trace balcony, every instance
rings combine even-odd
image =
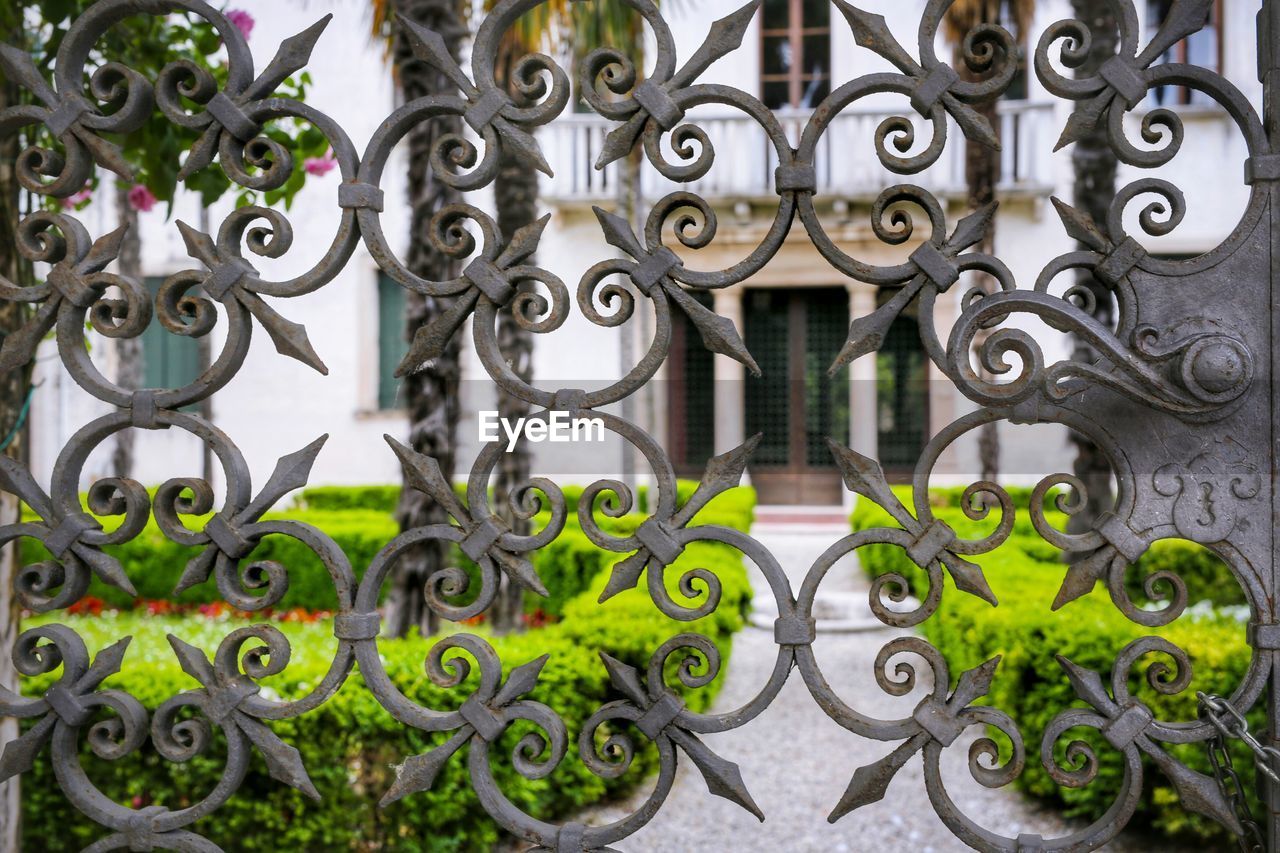
[[[887,117],[911,113],[876,110],[846,110],[834,119],[819,144],[816,160],[818,195],[852,201],[873,199],[885,187],[906,181],[919,184],[939,196],[961,196],[965,193],[963,136],[952,121],[947,146],[937,163],[915,176],[902,176],[885,169],[874,154],[875,130]],[[760,125],[739,113],[691,115],[691,120],[707,133],[716,152],[715,164],[703,178],[680,185],[665,178],[646,160],[641,167],[641,193],[652,201],[680,187],[712,200],[734,202],[775,197],[772,181],[778,158]],[[601,171],[593,167],[608,132],[617,125],[596,115],[577,114],[564,117],[539,131],[541,147],[555,173],[555,178],[543,178],[541,197],[551,204],[570,205],[606,202],[618,198],[621,162],[614,162]],[[1006,103],[998,107],[1002,142],[1000,192],[1045,196],[1053,189],[1051,153],[1060,128],[1054,126],[1054,109],[1051,103]],[[811,113],[790,111],[777,114],[792,144],[796,144]],[[931,124],[914,115],[917,145],[912,153],[922,149],[931,137]],[[664,145],[672,163],[679,163]]]

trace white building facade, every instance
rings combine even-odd
[[[757,380],[731,359],[711,354],[682,326],[658,380],[638,396],[628,416],[659,437],[681,472],[696,474],[708,454],[728,450],[759,429],[766,434],[750,474],[766,502],[835,504],[845,500],[820,439],[830,431],[905,476],[928,438],[973,408],[923,354],[908,317],[878,356],[864,356],[833,384],[821,377],[851,318],[870,314],[884,297],[873,287],[846,278],[822,259],[798,222],[771,264],[742,284],[714,292],[706,303],[734,322],[766,374]],[[329,371],[327,377],[277,353],[259,328],[244,368],[212,401],[212,418],[243,450],[251,470],[269,470],[275,459],[329,433],[311,478],[318,485],[398,482],[400,469],[381,436],[407,437],[408,426],[390,370],[404,345],[400,295],[361,245],[341,275],[316,293],[274,303],[281,313],[304,326]],[[888,65],[858,45],[837,7],[807,0],[765,0],[740,48],[712,66],[699,81],[734,86],[760,97],[780,115],[795,144],[813,106],[832,88]],[[870,228],[870,203],[889,185],[911,182],[930,190],[945,206],[948,228],[966,213],[963,137],[953,124],[942,159],[916,176],[893,175],[875,158],[875,129],[890,115],[914,116],[905,98],[884,93],[861,100],[834,119],[817,156],[816,208],[828,233],[847,254],[872,263],[900,263],[927,234],[927,226],[900,247],[881,243]],[[1074,248],[1049,202],[1051,195],[1071,201],[1071,150],[1052,151],[1073,104],[1051,98],[1028,72],[998,112],[1002,145],[995,251],[1026,289],[1049,260]],[[281,41],[327,10],[335,14],[310,62],[309,102],[337,120],[360,150],[397,101],[383,46],[370,38],[367,4],[239,0],[257,21],[250,43],[260,68]],[[1231,231],[1244,208],[1247,189],[1235,166],[1246,158],[1243,140],[1224,110],[1184,91],[1155,92],[1133,115],[1129,136],[1139,147],[1142,112],[1160,106],[1178,111],[1186,130],[1182,150],[1168,165],[1154,171],[1121,167],[1117,185],[1153,174],[1186,192],[1187,218],[1166,237],[1139,239],[1154,253],[1183,257],[1211,249]],[[707,176],[683,187],[641,166],[640,210],[677,189],[705,197],[717,212],[717,236],[704,249],[690,250],[668,241],[691,269],[724,269],[758,246],[777,209],[772,154],[758,123],[725,107],[705,106],[689,112],[714,145],[717,159]],[[538,261],[573,291],[590,265],[617,254],[605,241],[591,207],[617,207],[621,165],[592,169],[610,123],[589,113],[568,111],[538,136],[556,176],[542,180],[540,205],[552,216],[538,249]],[[637,311],[626,334],[593,324],[575,309],[560,330],[535,337],[533,375],[540,388],[583,387],[617,378],[638,361],[652,338],[652,312]],[[74,431],[105,410],[67,378],[51,349],[41,349],[31,421],[33,471],[43,481]],[[1177,47],[1179,58],[1216,69],[1254,101],[1260,98],[1253,27],[1256,3],[1220,0],[1205,31]],[[308,270],[326,250],[339,222],[337,171],[311,179],[288,213],[295,235],[293,248],[278,260],[254,260],[265,276],[284,278]],[[1001,472],[1006,480],[1024,483],[1071,465],[1073,452],[1064,428],[1001,426]],[[535,472],[569,483],[622,475],[643,483],[648,472],[618,444],[608,442],[584,456],[578,448],[534,444]],[[201,476],[202,449],[186,432],[139,433],[135,478],[150,486],[173,476]],[[160,208],[142,217],[144,273],[152,281],[195,266],[174,224]],[[491,390],[464,327],[464,416],[460,428],[459,476],[465,476],[479,444],[476,411],[493,408]],[[681,60],[696,52],[712,22],[736,10],[736,0],[672,3],[666,12]],[[383,229],[402,258],[408,236],[403,145],[386,169]],[[191,356],[155,329],[144,340],[148,382],[166,383],[190,366]],[[924,0],[875,1],[869,10],[884,15],[899,41],[913,53]],[[969,483],[980,473],[976,440],[957,442],[936,467],[934,483]],[[1067,0],[1036,3],[1033,25],[1023,38],[1029,56],[1048,25],[1071,16]],[[1068,357],[1070,338],[1031,320],[1013,320],[1034,334],[1049,361]],[[934,321],[943,340],[960,309],[961,285],[941,297]],[[81,215],[95,237],[114,227],[112,206],[96,202]],[[91,355],[108,377],[115,369],[113,342],[97,338]],[[203,214],[193,195],[178,201],[171,217],[198,226]],[[1164,9],[1137,0],[1144,44]],[[89,460],[86,481],[110,475],[107,446]],[[206,213],[215,230],[232,205],[228,199]],[[924,122],[917,120],[916,152],[931,136]],[[467,201],[492,211],[492,195],[481,192]],[[937,55],[950,56],[953,47],[938,36]],[[214,352],[226,331],[223,324],[212,331]]]

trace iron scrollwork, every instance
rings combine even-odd
[[[968,540],[933,514],[926,495],[935,462],[952,443],[983,424],[1055,422],[1091,436],[1110,460],[1120,492],[1089,532],[1062,533],[1046,521],[1045,500],[1070,514],[1085,503],[1084,484],[1067,473],[1046,478],[1032,493],[1031,524],[1048,543],[1083,556],[1065,571],[1057,608],[1104,583],[1121,612],[1144,626],[1166,624],[1186,607],[1185,585],[1171,573],[1146,579],[1148,595],[1171,587],[1163,608],[1133,603],[1124,573],[1155,539],[1176,535],[1237,552],[1249,546],[1242,521],[1267,487],[1256,459],[1240,443],[1151,465],[1125,421],[1149,414],[1195,437],[1235,416],[1266,384],[1262,342],[1248,331],[1175,316],[1152,284],[1199,275],[1246,253],[1280,173],[1262,122],[1246,98],[1216,73],[1155,59],[1204,23],[1209,0],[1182,1],[1141,49],[1133,3],[1119,2],[1120,51],[1091,78],[1067,77],[1087,56],[1091,33],[1080,20],[1050,25],[1035,51],[1034,70],[1048,92],[1077,102],[1058,145],[1099,125],[1122,162],[1151,169],[1175,157],[1185,135],[1177,112],[1150,109],[1139,120],[1144,149],[1126,138],[1126,121],[1153,87],[1179,84],[1205,93],[1228,112],[1248,146],[1249,200],[1230,239],[1185,262],[1157,258],[1123,228],[1124,208],[1137,197],[1156,194],[1137,217],[1145,235],[1162,236],[1182,222],[1186,201],[1171,183],[1145,178],[1122,189],[1104,223],[1055,201],[1065,234],[1088,247],[1051,260],[1027,289],[997,257],[976,251],[996,211],[992,205],[948,223],[945,203],[913,183],[887,187],[870,207],[874,237],[896,247],[913,237],[913,207],[928,219],[930,233],[901,264],[879,265],[849,255],[825,232],[816,207],[818,145],[836,116],[869,95],[896,93],[933,132],[920,152],[908,115],[884,120],[869,151],[892,173],[911,176],[939,161],[953,120],[968,141],[998,148],[998,135],[974,105],[999,96],[1014,78],[1018,45],[1006,29],[986,24],[965,38],[953,68],[933,48],[948,0],[929,0],[913,58],[880,17],[835,0],[857,44],[895,67],[841,84],[816,108],[793,147],[777,117],[754,95],[732,86],[697,82],[710,65],[740,47],[759,0],[712,24],[702,45],[681,63],[670,28],[652,0],[623,0],[647,25],[657,52],[644,80],[630,57],[607,46],[589,54],[577,72],[589,108],[612,122],[597,169],[639,150],[672,183],[695,181],[717,166],[714,143],[696,123],[697,107],[718,103],[755,121],[776,153],[776,213],[758,245],[725,270],[693,270],[665,240],[694,251],[715,241],[717,214],[707,199],[678,188],[654,202],[640,232],[609,211],[596,210],[603,237],[623,254],[595,263],[578,282],[576,308],[602,328],[628,323],[640,298],[651,301],[655,320],[646,352],[622,378],[596,390],[535,388],[508,367],[496,341],[497,310],[512,305],[515,321],[538,335],[556,332],[574,306],[567,286],[550,270],[529,264],[546,219],[504,241],[491,217],[466,203],[444,207],[432,221],[431,249],[467,263],[457,279],[425,282],[398,260],[382,228],[382,176],[392,150],[417,123],[458,115],[485,145],[446,134],[430,156],[436,178],[462,191],[491,185],[504,152],[549,173],[536,133],[569,105],[570,76],[553,57],[533,53],[515,66],[516,99],[494,79],[499,40],[535,0],[499,1],[477,29],[469,74],[455,63],[440,35],[405,21],[416,55],[445,74],[458,90],[398,106],[361,151],[327,115],[273,91],[306,63],[329,17],[287,40],[260,75],[240,31],[201,0],[99,0],[65,34],[51,86],[17,50],[0,48],[0,65],[35,101],[0,113],[0,132],[41,124],[63,150],[24,150],[16,174],[27,191],[53,199],[72,196],[98,166],[126,176],[124,157],[101,135],[127,132],[157,108],[173,123],[201,132],[181,175],[216,167],[245,189],[279,188],[292,169],[290,152],[262,132],[274,120],[309,122],[328,139],[340,171],[340,223],[328,249],[309,271],[288,281],[267,281],[244,254],[275,259],[291,251],[293,231],[284,213],[254,206],[230,213],[213,235],[177,222],[194,266],[167,278],[154,301],[140,283],[104,271],[118,253],[121,231],[94,238],[72,213],[32,213],[18,225],[18,249],[49,272],[32,288],[0,281],[0,297],[35,305],[29,325],[3,340],[0,372],[22,368],[49,331],[74,381],[114,410],[82,427],[60,453],[48,492],[18,465],[0,456],[0,485],[28,504],[37,518],[0,529],[0,545],[25,537],[43,542],[52,559],[24,568],[16,583],[21,605],[40,614],[65,609],[85,595],[91,574],[130,593],[129,571],[102,549],[136,537],[151,516],[170,540],[201,549],[185,569],[179,589],[211,581],[234,607],[257,612],[279,601],[289,584],[289,567],[248,559],[264,536],[293,537],[321,559],[337,592],[336,651],[327,675],[301,698],[269,699],[259,683],[289,666],[290,643],[267,623],[236,629],[212,656],[173,636],[172,653],[199,687],[170,698],[150,716],[136,697],[100,685],[126,663],[128,637],[90,657],[82,640],[65,624],[27,630],[12,653],[22,674],[62,673],[41,698],[0,692],[0,713],[35,721],[0,757],[0,779],[24,771],[47,749],[67,797],[108,832],[93,848],[217,849],[192,827],[235,794],[256,751],[277,781],[317,796],[298,754],[269,724],[316,709],[344,685],[354,665],[393,721],[446,739],[400,765],[383,803],[425,792],[462,746],[482,807],[508,831],[543,850],[601,850],[648,824],[670,793],[681,754],[701,772],[710,790],[764,819],[738,767],[702,739],[749,723],[769,705],[795,668],[831,720],[860,736],[899,744],[883,760],[856,770],[831,820],[877,799],[909,756],[924,754],[927,794],[941,818],[962,841],[984,850],[1091,850],[1115,836],[1134,812],[1145,754],[1173,781],[1187,807],[1239,828],[1218,790],[1159,746],[1211,738],[1207,723],[1161,721],[1127,690],[1128,671],[1148,652],[1174,659],[1147,669],[1150,686],[1166,694],[1185,690],[1192,674],[1186,652],[1159,638],[1142,638],[1118,653],[1109,691],[1102,676],[1062,658],[1065,676],[1087,707],[1066,710],[1045,730],[1040,760],[1061,785],[1088,785],[1098,763],[1090,745],[1074,741],[1059,764],[1057,737],[1078,726],[1095,728],[1124,756],[1125,782],[1117,804],[1098,822],[1061,839],[998,836],[961,812],[941,780],[939,757],[969,727],[987,732],[968,748],[971,776],[989,788],[1010,784],[1025,766],[1024,736],[1006,712],[982,704],[1001,663],[996,657],[952,679],[942,653],[920,637],[895,638],[875,660],[876,685],[898,697],[917,688],[916,657],[932,678],[911,715],[888,721],[867,716],[833,692],[815,658],[814,600],[838,559],[872,543],[902,548],[928,581],[921,601],[908,601],[908,579],[890,574],[874,582],[869,606],[884,625],[908,629],[934,616],[945,593],[999,601],[974,557],[995,551],[1012,533],[1016,509],[1005,488],[982,480],[965,489],[961,505],[971,520],[998,514],[988,535]],[[669,659],[683,688],[705,688],[721,669],[721,654],[707,636],[683,631],[654,649],[646,672],[602,654],[617,699],[579,723],[579,760],[601,778],[625,774],[636,750],[629,728],[657,747],[657,787],[635,812],[605,826],[547,822],[525,813],[495,782],[489,756],[511,724],[532,723],[510,756],[520,776],[542,779],[570,755],[569,726],[556,710],[530,699],[547,658],[535,658],[508,672],[484,638],[463,631],[437,640],[425,659],[431,681],[456,689],[476,667],[480,684],[451,711],[421,706],[392,683],[379,654],[379,592],[400,553],[429,538],[455,543],[480,570],[443,569],[427,581],[430,608],[455,623],[488,609],[503,579],[546,595],[529,555],[562,534],[567,506],[558,484],[536,477],[510,496],[517,518],[550,514],[542,530],[518,536],[490,506],[486,487],[502,448],[482,449],[461,500],[433,460],[391,441],[410,485],[444,505],[453,521],[401,533],[358,574],[324,530],[263,515],[306,480],[324,439],[283,458],[257,495],[233,438],[187,408],[235,381],[257,324],[281,353],[325,373],[319,346],[268,302],[317,291],[341,272],[359,243],[402,288],[450,300],[448,311],[416,337],[401,372],[434,358],[470,315],[475,348],[492,381],[536,409],[593,415],[646,460],[655,486],[651,515],[626,537],[601,520],[631,512],[636,500],[624,483],[602,479],[586,488],[578,508],[582,531],[601,548],[625,556],[612,567],[602,600],[646,581],[654,607],[686,623],[717,610],[721,586],[711,571],[690,569],[670,591],[666,571],[691,541],[717,541],[739,551],[762,571],[777,605],[775,668],[754,697],[729,713],[694,713],[667,681]],[[774,258],[797,217],[817,251],[838,273],[891,292],[879,310],[854,320],[832,370],[877,351],[892,320],[915,303],[927,356],[978,408],[936,434],[915,471],[913,507],[898,501],[877,462],[831,442],[847,488],[886,510],[897,526],[861,531],[830,546],[794,591],[775,557],[749,533],[690,522],[702,505],[740,479],[759,437],[710,461],[697,492],[679,504],[671,459],[651,434],[602,408],[630,396],[656,375],[669,353],[674,310],[688,315],[707,348],[759,370],[737,329],[688,293],[737,286]],[[215,789],[189,806],[125,807],[104,796],[81,767],[80,737],[104,760],[118,760],[150,742],[166,761],[186,762],[208,746],[214,726],[227,742],[226,767]],[[227,46],[228,74],[221,82],[191,63],[174,62],[153,81],[113,61],[84,76],[96,40],[124,16],[185,11],[209,21]],[[136,481],[110,477],[90,484],[86,514],[78,493],[89,452],[128,428],[184,430],[211,446],[227,482],[221,507],[204,479],[172,478],[152,496]],[[228,325],[221,353],[186,387],[126,391],[101,374],[86,354],[85,323],[106,337],[138,337],[154,321],[171,334],[205,338],[221,319]],[[1009,320],[1027,314],[1086,340],[1102,358],[1047,364],[1036,339]],[[1095,320],[1090,290],[1054,287],[1060,273],[1084,269],[1113,291],[1119,316],[1111,327]],[[938,298],[974,271],[996,281],[995,293],[970,290],[948,335],[932,321]],[[1269,581],[1241,572],[1257,627],[1276,624]],[[1257,650],[1231,704],[1246,709],[1262,696],[1266,656]],[[122,517],[110,533],[97,518]]]

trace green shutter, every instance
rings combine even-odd
[[[401,404],[399,397],[400,381],[393,375],[408,349],[405,333],[405,290],[385,273],[378,273],[378,408],[384,410],[399,408]]]
[[[197,339],[173,334],[165,330],[158,320],[154,318],[141,337],[143,365],[143,386],[150,388],[178,388],[188,385],[200,375],[199,344]],[[146,277],[145,283],[153,301],[164,279],[160,277]],[[184,410],[194,410],[193,406]]]

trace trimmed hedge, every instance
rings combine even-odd
[[[444,740],[400,726],[381,708],[356,671],[336,696],[303,717],[270,724],[274,731],[299,750],[322,799],[318,804],[270,778],[256,753],[247,780],[234,798],[194,828],[228,850],[342,850],[453,851],[489,849],[501,832],[480,807],[468,776],[466,755],[454,755],[431,789],[379,810],[377,802],[394,777],[393,765]],[[550,657],[531,699],[548,704],[563,717],[569,728],[569,755],[550,776],[534,782],[517,776],[509,758],[525,728],[513,726],[492,749],[490,763],[498,783],[513,802],[541,819],[551,819],[626,790],[656,769],[656,752],[637,731],[632,733],[638,748],[632,770],[618,780],[602,780],[589,772],[575,754],[580,725],[603,704],[616,698],[597,653],[600,649],[644,671],[651,653],[673,635],[692,630],[714,640],[727,667],[732,634],[742,627],[752,594],[740,553],[718,543],[695,542],[665,574],[666,586],[678,602],[680,574],[693,567],[710,568],[722,582],[722,600],[714,614],[686,624],[662,615],[649,598],[644,582],[602,604],[596,603],[607,576],[598,570],[563,605],[563,621],[529,633],[490,638],[507,670],[549,653]],[[212,654],[220,640],[242,621],[142,617],[137,612],[68,618],[94,652],[124,635],[134,635],[122,672],[106,681],[105,686],[126,689],[150,709],[196,683],[181,672],[163,634],[169,631]],[[211,789],[224,766],[217,742],[207,754],[177,765],[162,760],[150,746],[118,762],[104,762],[85,751],[84,765],[91,778],[117,802],[185,807]],[[49,849],[50,838],[74,850],[104,835],[62,798],[45,751],[23,782],[24,837],[32,849]],[[292,660],[284,672],[262,683],[282,697],[300,696],[324,675],[336,644],[330,621],[309,624],[277,623],[293,643]],[[478,673],[452,691],[438,688],[423,674],[423,659],[433,640],[414,638],[379,642],[388,672],[403,692],[428,708],[453,709],[474,689]],[[689,692],[669,677],[692,709],[705,710],[720,686],[722,675],[704,689]],[[50,678],[27,679],[24,688],[33,694],[46,688]],[[726,501],[731,513],[753,499],[739,494]],[[578,555],[572,546],[556,557]],[[606,555],[605,566],[623,555]],[[668,661],[669,671],[684,656]]]
[[[969,558],[981,566],[1000,603],[997,608],[957,590],[948,578],[939,611],[920,626],[921,633],[946,656],[953,679],[997,654],[1002,657],[987,703],[1010,714],[1024,736],[1028,756],[1025,769],[1015,784],[1028,793],[1052,802],[1067,815],[1093,821],[1114,803],[1122,776],[1120,754],[1090,729],[1073,729],[1056,745],[1060,758],[1070,738],[1090,741],[1099,760],[1098,777],[1083,789],[1062,788],[1052,781],[1039,761],[1040,737],[1055,716],[1070,706],[1083,707],[1053,656],[1062,655],[1079,665],[1100,672],[1108,686],[1114,657],[1130,640],[1158,634],[1188,652],[1194,675],[1188,689],[1170,697],[1154,691],[1143,677],[1147,666],[1158,660],[1173,665],[1168,656],[1149,654],[1135,665],[1129,683],[1131,691],[1164,721],[1196,719],[1196,690],[1228,696],[1242,681],[1250,659],[1243,622],[1201,603],[1164,628],[1147,629],[1125,618],[1102,587],[1054,612],[1050,608],[1066,569],[1057,550],[1015,526],[1015,533],[995,553]],[[1134,822],[1171,837],[1227,843],[1231,837],[1220,825],[1180,807],[1173,785],[1147,760],[1147,780]],[[1207,550],[1180,540],[1157,543],[1139,563],[1138,571],[1176,567],[1187,583],[1192,601],[1236,603],[1241,598],[1224,593],[1230,570]],[[898,547],[875,545],[858,550],[861,567],[873,577],[893,570],[912,580],[914,593],[924,575]],[[854,529],[896,525],[885,511],[861,498],[852,515]],[[1203,774],[1211,771],[1202,745],[1165,746],[1180,761]],[[966,519],[958,509],[940,508],[934,512],[964,534],[983,524]],[[1248,749],[1233,741],[1230,749],[1238,768],[1253,767]],[[1248,715],[1255,731],[1265,725],[1261,707]],[[1241,772],[1248,796],[1253,797],[1254,774]],[[909,488],[895,489],[909,507]],[[1061,530],[1064,516],[1049,517]],[[1025,519],[1025,498],[1018,509]]]
[[[370,510],[387,514],[395,513],[400,490],[399,485],[371,485],[367,486],[314,486],[301,490],[295,502],[295,509],[333,511]],[[713,504],[724,509],[740,512],[745,510],[749,513],[754,506],[754,491],[744,488],[731,490],[717,497]],[[585,487],[578,485],[563,485],[560,489],[565,497],[567,512],[573,517]],[[684,505],[699,485],[699,481],[680,479],[677,483],[677,504]],[[649,486],[640,486],[635,491],[635,512],[646,515],[649,511]],[[455,490],[465,499],[466,489],[465,484],[455,484]]]
[[[353,508],[366,505],[367,496],[398,491],[398,487],[363,487],[326,487],[304,490],[301,508],[267,514],[267,518],[291,519],[313,525],[328,534],[347,556],[358,578],[380,549],[400,532],[390,509]],[[141,599],[171,601],[188,606],[222,601],[214,580],[210,580],[174,596],[173,591],[188,560],[200,551],[169,541],[152,519],[140,535],[121,545],[107,548],[124,566]],[[599,571],[620,556],[595,547],[580,530],[576,512],[571,513],[560,536],[533,556],[535,568],[549,591],[548,598],[526,597],[527,606],[559,617],[567,601],[582,592]],[[321,561],[303,543],[282,534],[265,537],[244,562],[272,560],[289,568],[289,588],[275,609],[333,610],[337,606],[331,580]],[[698,513],[695,524],[721,524],[743,530],[751,528],[755,503],[754,490],[738,487],[720,494]],[[94,578],[88,593],[114,608],[126,609],[135,605],[135,598]],[[625,535],[634,529],[646,516],[634,514],[614,520],[597,515],[603,528]],[[23,565],[50,558],[38,540],[23,539],[20,546]],[[452,562],[473,572],[476,567],[455,548]],[[533,520],[537,530],[546,524],[550,516],[543,514]],[[188,525],[198,530],[206,517],[192,517]],[[118,523],[118,519],[102,519],[107,527]],[[321,493],[321,500],[304,497],[313,492]],[[682,503],[692,490],[685,485]]]

